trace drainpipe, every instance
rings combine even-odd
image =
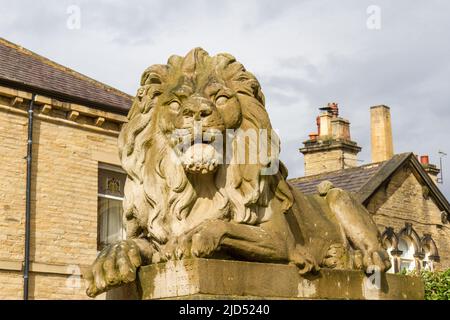
[[[29,277],[30,257],[30,242],[31,208],[31,185],[32,163],[32,152],[33,130],[33,109],[35,97],[35,94],[33,94],[29,105],[28,114],[28,130],[27,153],[27,158],[26,156],[27,164],[26,191],[26,202],[25,225],[25,244],[24,263],[23,280],[24,278],[23,299],[28,300]]]

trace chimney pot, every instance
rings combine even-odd
[[[309,139],[312,141],[316,141],[318,136],[318,134],[316,133],[310,133],[309,135]]]
[[[330,111],[333,117],[338,117],[339,113],[339,108],[337,103],[336,102],[332,102],[327,104],[328,108],[330,108]]]
[[[422,165],[429,165],[429,156],[427,155],[423,155],[420,157],[420,161]]]

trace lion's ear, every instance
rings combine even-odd
[[[141,77],[141,83],[140,81],[141,86],[147,85],[151,85],[155,84],[158,85],[163,83],[163,78],[167,73],[167,65],[153,65],[151,66],[145,70]]]
[[[158,74],[149,70],[151,71],[145,72],[144,73],[141,78],[141,86],[155,84],[160,84],[162,83],[161,76]]]

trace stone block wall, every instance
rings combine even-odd
[[[321,173],[335,171],[357,166],[357,155],[337,149],[332,150],[321,152],[306,153],[304,156],[305,172],[305,176],[320,174]]]
[[[79,268],[88,265],[95,259],[97,252],[97,194],[98,168],[100,161],[118,165],[117,137],[121,119],[125,122],[125,116],[113,115],[98,127],[92,125],[95,121],[85,119],[96,118],[96,110],[83,109],[86,113],[74,118],[67,116],[76,105],[47,102],[44,114],[43,109],[44,105],[36,102],[33,135],[33,150],[31,200],[31,255],[30,298],[39,299],[71,299],[86,298],[83,281],[80,288],[70,287],[66,283],[73,283],[73,273],[80,275]],[[24,248],[26,173],[27,131],[27,100],[18,105],[11,105],[14,98],[10,93],[0,96],[0,177],[0,257],[0,299],[21,299],[23,285],[21,269],[24,257]],[[13,91],[17,95],[28,97],[28,93]]]
[[[426,190],[420,181],[408,167],[401,167],[395,174],[391,180],[371,197],[367,207],[369,211],[374,214],[374,218],[382,233],[388,227],[392,227],[397,234],[405,227],[405,223],[411,223],[413,229],[422,240],[425,234],[430,234],[436,244],[440,258],[440,262],[434,263],[435,269],[446,269],[450,268],[450,225],[442,222],[441,215],[441,211],[431,196],[428,196]]]

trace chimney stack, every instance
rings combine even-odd
[[[305,146],[299,150],[304,155],[305,171],[305,176],[312,175],[354,167],[358,166],[357,159],[357,155],[361,150],[357,143],[351,140],[350,131],[350,122],[343,118],[339,117],[339,108],[337,103],[328,103],[326,107],[318,108],[322,111],[316,119],[316,123],[318,131],[309,135],[309,140],[303,142]]]
[[[388,160],[392,157],[394,153],[393,148],[392,131],[390,109],[388,106],[382,105],[371,107],[371,149],[372,163],[380,162]]]
[[[437,184],[438,182],[438,176],[440,172],[440,169],[435,165],[430,163],[429,156],[427,155],[423,155],[421,156],[420,157],[420,162],[425,171],[426,171],[432,180]]]

